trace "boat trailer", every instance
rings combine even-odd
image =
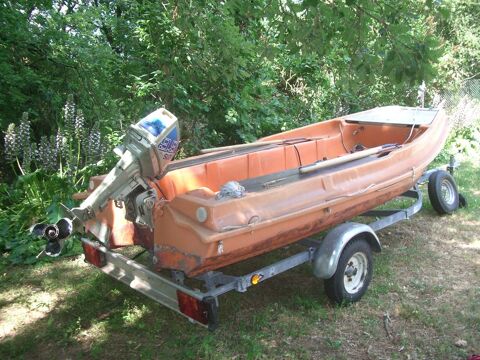
[[[376,220],[368,224],[353,222],[346,222],[334,228],[321,240],[306,238],[296,243],[305,246],[305,250],[242,276],[232,276],[219,271],[210,271],[194,278],[202,283],[204,287],[203,291],[187,285],[183,272],[171,270],[170,277],[155,272],[140,263],[121,254],[108,249],[100,243],[86,238],[81,239],[86,261],[94,265],[105,273],[180,314],[186,317],[191,321],[213,330],[219,325],[218,309],[220,296],[231,291],[246,292],[248,288],[305,263],[312,263],[314,276],[331,282],[330,286],[334,289],[339,279],[362,281],[361,285],[365,287],[361,292],[352,288],[351,294],[358,294],[349,300],[357,301],[365,292],[371,277],[371,267],[369,278],[357,273],[357,269],[352,264],[361,264],[367,257],[358,256],[358,250],[345,267],[338,270],[339,263],[342,259],[342,254],[352,239],[356,239],[360,236],[365,240],[373,251],[381,252],[381,245],[375,232],[390,226],[400,221],[408,219],[421,210],[423,198],[420,185],[426,182],[436,181],[443,191],[455,191],[453,195],[448,193],[446,198],[457,202],[455,207],[463,205],[452,177],[454,169],[458,166],[453,157],[448,166],[426,171],[412,189],[399,196],[414,200],[413,204],[404,209],[374,209],[359,215],[363,217],[374,217]],[[429,183],[429,196],[433,206],[432,194]],[[440,197],[440,190],[435,194]],[[446,183],[446,190],[442,186]],[[442,201],[441,197],[435,201]],[[351,292],[347,289],[347,294]]]

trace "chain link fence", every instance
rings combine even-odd
[[[459,156],[459,159],[477,159],[473,161],[478,161],[479,157],[480,143],[480,79],[470,79],[463,82],[457,89],[453,90],[445,91],[435,94],[431,106],[444,108],[452,125],[450,134],[445,146],[439,156],[445,163],[451,155]]]
[[[459,88],[442,92],[435,95],[431,104],[435,107],[439,106],[444,108],[452,121],[454,129],[461,129],[479,125],[480,121],[480,79],[470,79],[463,82]]]

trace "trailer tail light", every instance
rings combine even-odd
[[[205,325],[208,325],[208,308],[204,302],[189,295],[178,290],[177,291],[177,297],[180,311],[184,314],[193,319]]]
[[[95,266],[100,268],[106,265],[106,260],[105,253],[104,253],[94,246],[89,244],[85,242],[82,242],[82,245],[85,257],[85,261],[86,261]]]
[[[210,296],[206,297],[202,300],[198,299],[179,290],[177,290],[177,296],[180,312],[181,312],[188,317],[193,319],[204,325],[207,325],[210,330],[214,330],[218,325],[218,307],[215,298]]]

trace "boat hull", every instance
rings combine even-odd
[[[190,277],[198,275],[208,271],[217,269],[249,258],[263,254],[295,242],[349,220],[400,195],[412,187],[412,178],[407,178],[384,191],[379,195],[368,194],[363,196],[359,196],[330,206],[321,207],[301,214],[296,214],[288,219],[276,222],[263,229],[250,229],[250,236],[226,234],[222,241],[223,253],[205,257],[185,253],[174,246],[156,245],[155,250],[155,255],[158,260],[156,264],[157,271],[166,268],[182,270]],[[218,252],[218,242],[210,246],[213,253]],[[236,246],[237,242],[241,242],[242,246]]]
[[[326,172],[286,185],[282,185],[241,199],[233,200],[227,205],[192,199],[193,195],[182,195],[173,200],[164,210],[157,221],[161,234],[154,239],[155,244],[154,251],[157,269],[168,268],[184,271],[188,276],[193,276],[262,254],[292,243],[341,223],[385,203],[412,188],[424,171],[443,146],[448,129],[446,118],[439,117],[416,141],[405,145],[384,157],[334,172]],[[217,221],[213,220],[200,228],[197,220],[189,210],[203,206]],[[239,226],[227,228],[220,225],[227,223]],[[176,229],[171,233],[165,230],[169,227]],[[223,218],[221,214],[236,214]]]
[[[112,203],[94,220],[87,224],[86,229],[98,237],[102,226],[111,230],[102,238],[111,248],[138,244],[152,251],[155,270],[170,269],[179,270],[191,277],[235,263],[285,246],[351,219],[400,195],[412,187],[441,149],[448,133],[448,120],[441,111],[430,124],[401,125],[357,123],[340,118],[279,134],[263,139],[267,141],[317,136],[317,140],[264,148],[263,152],[236,153],[224,160],[202,161],[203,157],[180,161],[161,180],[150,179],[150,186],[157,191],[158,200],[153,210],[154,230],[145,229],[124,219],[124,209],[116,208]],[[390,142],[401,144],[396,150],[351,161],[302,175],[297,168],[325,159],[347,157],[358,142],[369,148]],[[247,189],[245,197],[219,200],[215,195],[225,179],[241,181]],[[265,162],[260,155],[269,153]]]

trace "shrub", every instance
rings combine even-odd
[[[55,222],[62,217],[62,203],[68,207],[74,206],[71,195],[80,190],[92,175],[105,171],[111,166],[113,157],[106,156],[104,143],[97,123],[87,131],[83,112],[74,105],[73,96],[69,96],[64,108],[63,124],[57,130],[55,135],[41,137],[39,142],[33,142],[28,113],[24,113],[18,127],[13,124],[9,125],[4,137],[6,161],[10,164],[13,172],[18,175],[13,184],[0,183],[0,251],[3,255],[2,261],[12,263],[33,263],[37,261],[36,255],[41,251],[45,243],[43,239],[35,239],[29,233],[29,227],[36,222]],[[70,243],[63,254],[68,254],[80,249]],[[119,138],[113,131],[107,142],[118,142]]]

